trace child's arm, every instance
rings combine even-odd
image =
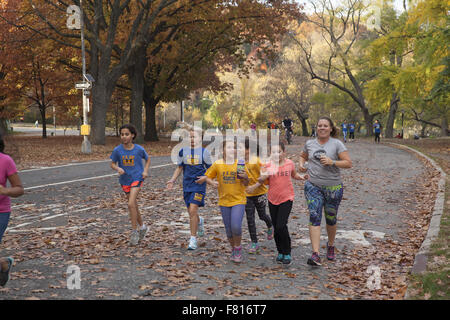
[[[111,162],[111,168],[116,171],[117,171],[119,175],[121,175],[125,173],[125,171],[121,168],[118,166],[116,162]]]
[[[306,174],[304,175],[300,175],[299,173],[297,173],[295,169],[291,171],[291,177],[296,180],[308,180],[309,178],[310,177]]]
[[[182,166],[178,166],[175,170],[173,174],[171,179],[167,182],[167,189],[169,190],[173,188],[173,185],[176,180],[181,173],[183,169],[183,167]]]
[[[199,178],[206,178],[206,182],[210,185],[217,188],[219,185],[218,181],[212,179],[206,176],[203,176]]]
[[[142,175],[143,179],[147,178],[148,177],[148,173],[151,161],[150,158],[150,156],[148,156],[148,158],[145,164],[145,165]]]
[[[0,195],[4,195],[10,197],[18,197],[24,194],[24,190],[19,176],[16,172],[8,177],[8,179],[11,185],[11,187],[4,187],[0,184]]]

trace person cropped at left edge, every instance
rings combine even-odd
[[[0,243],[8,225],[11,211],[11,204],[10,197],[18,197],[24,194],[24,190],[13,159],[8,155],[3,153],[5,145],[0,134]],[[9,279],[14,260],[11,256],[4,258],[0,258],[0,286],[5,286]],[[9,181],[11,186],[7,188],[7,181]]]
[[[123,191],[127,194],[130,219],[132,227],[132,231],[130,239],[130,245],[136,245],[144,238],[149,228],[144,223],[138,208],[137,198],[139,194],[142,183],[147,176],[150,165],[150,158],[143,147],[134,143],[137,133],[136,128],[128,123],[120,128],[120,138],[122,143],[114,149],[110,157],[112,161],[111,168],[117,171],[120,175],[119,180]],[[142,161],[145,160],[145,167]]]

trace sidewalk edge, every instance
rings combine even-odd
[[[434,239],[438,237],[440,229],[441,218],[444,210],[445,194],[446,174],[438,164],[431,158],[419,151],[407,146],[391,142],[387,142],[388,144],[412,151],[424,158],[433,165],[434,168],[440,172],[440,179],[438,183],[438,190],[435,201],[433,211],[426,236],[418,252],[415,257],[414,263],[411,269],[411,274],[419,274],[426,271],[428,256],[431,245]],[[409,285],[407,291],[406,289],[405,299],[409,299]]]

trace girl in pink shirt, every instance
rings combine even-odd
[[[23,195],[24,191],[14,162],[11,157],[3,153],[5,145],[0,134],[0,242],[8,224],[11,208],[9,197],[17,197]],[[5,258],[0,258],[0,286],[4,286],[7,283],[13,262],[14,260],[10,257]],[[7,187],[7,181],[9,181],[12,187]]]
[[[294,197],[294,190],[291,178],[298,180],[307,180],[308,175],[302,176],[296,172],[294,163],[290,160],[286,158],[285,147],[281,141],[278,145],[272,146],[270,161],[265,167],[257,183],[248,188],[249,191],[260,186],[266,179],[269,186],[268,197],[269,205],[269,209],[274,229],[274,237],[278,251],[278,255],[276,259],[277,263],[290,264],[292,259],[291,256],[291,241],[287,225],[289,216],[292,208]]]

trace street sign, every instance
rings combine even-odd
[[[90,125],[81,125],[80,132],[82,136],[86,136],[90,135]]]
[[[77,83],[76,85],[75,83],[75,88],[78,89],[85,89],[85,90],[90,88],[91,84],[90,86],[90,83]]]

